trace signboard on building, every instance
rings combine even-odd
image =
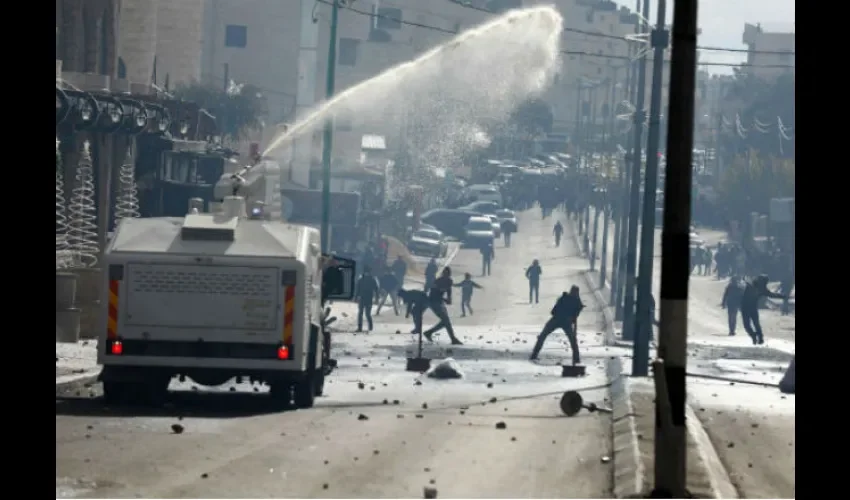
[[[317,226],[321,224],[323,204],[322,203],[322,190],[307,190],[286,188],[281,190],[281,201],[284,220],[293,223]],[[331,192],[330,207],[330,225],[357,226],[359,217],[360,201],[360,194],[347,192]]]
[[[770,221],[774,223],[793,223],[795,220],[795,198],[774,198],[770,200]]]

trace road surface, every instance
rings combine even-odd
[[[443,498],[610,498],[610,421],[606,415],[584,413],[572,418],[561,416],[557,401],[564,390],[581,389],[586,400],[600,402],[606,397],[604,361],[610,353],[603,346],[591,293],[583,296],[588,306],[580,321],[580,339],[589,375],[581,379],[561,379],[558,363],[569,356],[563,347],[564,337],[553,333],[537,364],[527,361],[530,348],[557,295],[573,283],[583,284],[579,275],[587,263],[569,255],[571,246],[553,247],[548,221],[539,223],[535,213],[524,213],[512,249],[498,248],[492,276],[481,278],[478,253],[463,249],[451,264],[456,276],[468,269],[484,288],[473,297],[474,316],[458,319],[459,299],[451,307],[459,337],[467,344],[450,350],[444,334],[425,350],[431,358],[454,357],[466,374],[463,380],[438,381],[404,371],[405,359],[414,344],[408,323],[388,311],[379,315],[374,333],[353,335],[351,306],[338,305],[339,323],[334,346],[339,363],[315,409],[273,413],[263,396],[264,389],[233,385],[210,392],[189,382],[173,382],[171,402],[158,410],[104,407],[97,385],[81,394],[56,394],[57,497],[105,497],[422,498],[424,487],[434,487]],[[534,258],[540,259],[544,270],[540,305],[528,305],[523,270]],[[174,425],[182,426],[182,434],[172,431]]]

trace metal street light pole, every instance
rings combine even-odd
[[[637,312],[635,318],[635,338],[633,346],[633,376],[649,376],[649,346],[653,325],[653,317],[651,296],[653,276],[656,193],[658,179],[661,108],[664,60],[664,54],[669,42],[669,33],[665,28],[666,12],[666,0],[659,0],[657,11],[657,24],[651,35],[650,42],[654,50],[652,86],[650,101],[650,119],[647,146],[647,160],[645,176],[639,271],[638,276],[642,279],[638,282],[637,299]]]
[[[673,34],[668,121],[664,217],[662,233],[661,312],[658,352],[660,363],[655,371],[656,378],[666,389],[666,393],[656,393],[655,486],[653,497],[684,498],[686,494],[687,453],[685,405],[686,399],[687,333],[687,311],[689,276],[689,230],[691,219],[693,129],[694,123],[698,0],[675,0],[673,15]]]
[[[585,177],[586,185],[584,190],[585,204],[585,210],[583,216],[585,220],[585,231],[583,237],[583,248],[586,255],[592,260],[594,257],[591,252],[589,242],[590,238],[590,207],[592,199],[591,186],[591,165],[593,162],[593,153],[589,146],[591,142],[591,136],[594,132],[595,126],[595,96],[596,84],[594,83],[588,90],[589,111],[586,123],[585,138]],[[598,226],[594,225],[594,231],[598,230]],[[595,247],[595,242],[596,232],[593,233]],[[593,270],[593,263],[591,263],[591,270]]]
[[[640,223],[640,206],[641,166],[642,168],[641,154],[643,142],[643,129],[645,122],[645,111],[646,51],[642,52],[638,69],[636,110],[634,114],[634,125],[635,129],[632,153],[632,181],[630,191],[628,236],[626,250],[626,260],[625,287],[623,305],[624,310],[622,339],[627,340],[633,340],[634,336],[633,326],[635,290],[638,224]],[[643,13],[648,16],[649,8],[649,0],[643,0]],[[641,23],[641,32],[646,32],[646,23]]]
[[[583,112],[583,104],[581,98],[581,93],[583,86],[582,78],[580,76],[576,81],[576,113],[575,120],[574,145],[575,146],[574,153],[576,160],[577,172],[576,179],[579,180],[581,169],[581,150],[579,147],[579,142]],[[580,213],[577,213],[578,231],[579,235],[581,235],[583,230],[583,220]],[[580,191],[576,191],[575,195],[580,197]]]
[[[623,298],[626,280],[626,249],[629,221],[627,214],[627,194],[629,187],[632,183],[632,172],[628,164],[628,155],[623,159],[621,169],[625,178],[621,177],[621,191],[618,198],[619,228],[615,253],[617,257],[616,269],[617,281],[616,287],[612,287],[612,297],[615,308],[615,320],[619,321],[623,319]],[[629,103],[636,103],[637,78],[636,65],[632,59],[635,46],[629,45],[629,61],[627,79],[626,94]],[[636,11],[635,34],[639,33],[641,29],[641,0],[636,0]],[[629,143],[627,151],[631,151],[632,147]]]
[[[609,223],[610,213],[608,209],[610,181],[606,176],[605,190],[600,198],[600,203],[597,210],[601,207],[603,220],[600,268],[600,282],[599,287],[604,288],[606,281],[609,232]],[[607,112],[604,117],[602,147],[606,149],[603,155],[603,165],[607,171],[609,155],[608,152],[608,141],[611,134],[611,125],[613,113],[614,90],[616,78],[617,68],[613,68],[613,75],[606,80],[607,86],[607,94],[606,98]]]
[[[330,253],[330,232],[331,166],[333,143],[333,117],[329,116],[325,123],[323,137],[322,164],[322,207],[321,230],[321,243],[323,252]],[[331,98],[335,91],[335,79],[338,19],[339,9],[339,0],[332,0],[330,30],[327,67],[326,72],[326,99]]]

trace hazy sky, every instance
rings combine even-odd
[[[699,0],[699,25],[702,30],[699,40],[699,45],[746,49],[741,40],[745,23],[761,23],[764,28],[773,31],[794,31],[795,15],[795,0]],[[747,54],[701,51],[700,61],[727,62],[743,62]],[[651,22],[655,23],[657,0],[650,0]],[[709,72],[731,73],[730,67],[710,67]],[[668,0],[667,19],[669,24],[672,20],[673,0]],[[636,0],[616,0],[621,4],[634,9]]]

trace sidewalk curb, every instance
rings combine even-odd
[[[99,366],[97,369],[87,371],[83,373],[79,373],[61,376],[56,378],[56,391],[67,391],[87,387],[97,382],[100,372]]]
[[[607,369],[613,413],[611,434],[612,438],[613,468],[613,490],[615,498],[628,498],[643,497],[646,488],[647,474],[641,455],[639,444],[639,436],[628,378],[622,371],[622,361],[620,357],[613,357],[608,360]],[[709,482],[713,498],[738,498],[739,496],[706,431],[690,405],[686,405],[686,421],[688,436],[695,445],[701,460],[701,464],[690,464],[691,467],[702,467]],[[604,336],[606,345],[631,348],[631,344],[616,339],[612,326],[614,322],[614,313],[599,287],[594,286],[591,273],[582,273],[588,285],[593,291],[595,298],[601,306]]]
[[[615,498],[634,498],[643,497],[646,481],[646,473],[640,453],[636,420],[627,378],[622,374],[622,360],[618,357],[611,357],[607,365],[607,376],[611,385],[609,390],[612,404],[612,426],[611,431],[613,462],[613,492]]]

